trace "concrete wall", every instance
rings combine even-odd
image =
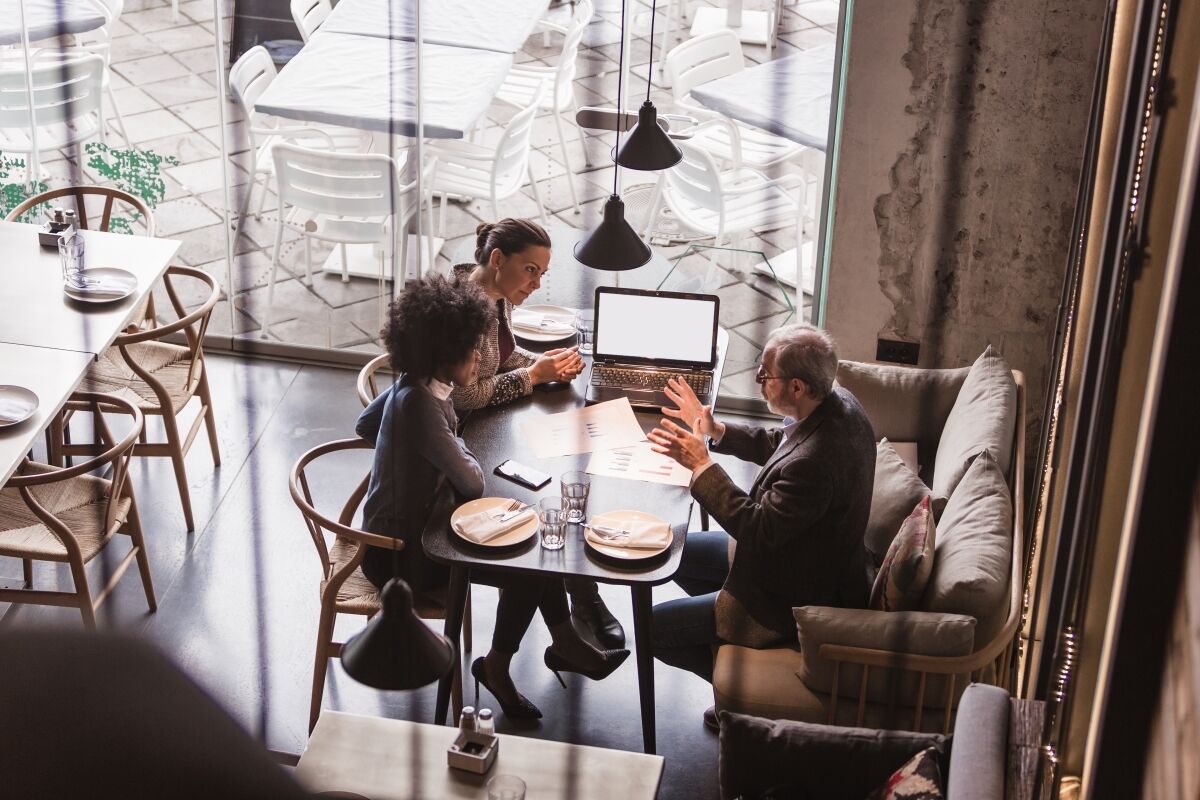
[[[873,360],[878,336],[920,342],[922,367],[968,365],[991,342],[1029,378],[1030,435],[1038,429],[1063,277],[1101,31],[1104,0],[855,0],[825,322],[847,359]]]

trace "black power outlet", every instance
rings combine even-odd
[[[911,365],[917,365],[919,360],[919,343],[879,338],[877,342],[876,360]]]

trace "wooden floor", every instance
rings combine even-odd
[[[300,516],[288,495],[287,474],[296,457],[317,444],[351,436],[360,406],[354,393],[354,372],[273,362],[209,357],[223,464],[214,470],[204,441],[198,442],[187,459],[196,530],[186,533],[169,462],[139,458],[133,472],[159,603],[158,613],[148,614],[135,570],[127,574],[99,613],[101,627],[139,633],[157,644],[270,749],[299,754],[305,740],[318,609],[319,561]],[[603,683],[568,675],[565,691],[543,665],[541,654],[550,637],[543,623],[536,619],[513,664],[516,683],[546,714],[540,724],[519,729],[499,715],[498,729],[534,737],[629,750],[641,749],[636,669],[632,658]],[[711,702],[711,688],[697,677],[656,663],[659,753],[666,757],[662,798],[717,798],[717,739],[703,728],[700,714]],[[382,693],[356,684],[335,663],[330,667],[323,706],[351,712],[427,721],[432,717],[436,687],[410,693]],[[473,590],[475,651],[486,652],[494,618],[496,590],[479,586]],[[26,607],[9,616],[13,626],[81,625],[77,611]],[[317,492],[318,500],[344,498],[369,465],[365,460],[331,475]],[[607,602],[631,634],[632,622],[628,590],[602,586]],[[93,586],[121,559],[125,543],[118,541],[88,567]],[[42,564],[34,574],[38,589],[70,584],[69,572]],[[0,578],[11,585],[20,580],[20,562],[0,562]],[[682,596],[671,583],[654,591],[656,601]],[[483,706],[499,707],[484,689]],[[353,633],[353,623],[339,628],[340,637]]]

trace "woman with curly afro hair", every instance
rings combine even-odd
[[[446,518],[431,519],[436,497],[445,485],[462,501],[482,497],[485,484],[480,463],[456,434],[457,417],[449,397],[454,387],[473,384],[478,367],[480,341],[492,319],[493,306],[482,290],[470,284],[457,285],[437,276],[414,283],[392,302],[383,334],[393,369],[401,378],[379,396],[360,414],[355,433],[373,444],[375,455],[364,507],[364,529],[374,533],[402,538],[407,545],[400,553],[400,574],[417,593],[442,588],[448,581],[447,569],[424,556],[419,539],[427,524],[448,525]],[[501,587],[491,650],[472,664],[472,675],[494,694],[509,718],[541,718],[539,709],[515,689],[508,667],[536,611],[540,611],[554,639],[544,658],[557,669],[579,672],[597,680],[608,675],[629,655],[627,650],[600,651],[579,637],[571,623],[563,580],[531,574],[472,572],[472,580]],[[365,576],[380,589],[395,573],[392,551],[369,546],[361,566]]]

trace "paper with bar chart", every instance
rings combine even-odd
[[[619,399],[522,422],[521,429],[539,459],[593,452],[631,445],[644,439],[644,434],[634,414],[628,398]]]
[[[666,456],[653,451],[649,442],[643,441],[630,446],[594,452],[586,469],[589,474],[601,476],[615,477],[678,486],[689,486],[691,471]]]

